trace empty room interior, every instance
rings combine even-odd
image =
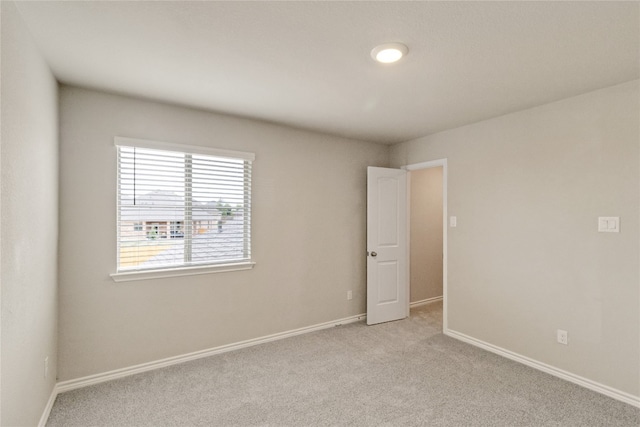
[[[1,294],[0,422],[1,426],[100,425],[634,425],[640,423],[640,2],[574,2],[199,2],[1,1]]]

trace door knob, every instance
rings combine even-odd
[[[374,251],[370,253],[372,254],[371,255],[372,257],[376,257],[377,255],[378,254]]]

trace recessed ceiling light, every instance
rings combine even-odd
[[[373,59],[379,62],[384,63],[393,63],[399,60],[408,53],[408,48],[404,44],[398,43],[386,43],[380,45],[376,47],[371,51],[371,55]]]

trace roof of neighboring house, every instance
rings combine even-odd
[[[142,221],[151,222],[155,221],[159,222],[184,221],[185,217],[184,206],[184,198],[176,193],[167,191],[159,190],[147,193],[135,197],[131,196],[122,196],[120,211],[120,220],[138,222]],[[199,202],[195,202],[193,206],[192,215],[192,220],[197,221],[217,221],[221,216],[221,212],[216,208],[217,202],[211,201],[205,203]]]

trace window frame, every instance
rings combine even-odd
[[[224,272],[248,270],[253,268],[255,263],[252,257],[251,245],[252,235],[251,225],[249,221],[248,230],[248,238],[244,244],[249,244],[248,251],[250,255],[249,259],[223,263],[216,263],[197,265],[185,265],[139,270],[130,270],[118,271],[118,262],[116,262],[116,272],[109,275],[115,282],[152,279],[190,275],[195,275]],[[122,146],[158,150],[163,150],[191,154],[230,158],[252,162],[256,159],[253,153],[191,145],[179,144],[132,138],[115,136],[114,141],[114,147],[116,151],[116,159],[118,147]],[[116,184],[116,231],[116,261],[120,258],[118,254],[120,247],[118,239],[118,221],[120,216],[119,203],[120,194]],[[248,198],[248,212],[251,213],[251,190],[247,195],[246,191],[243,197]],[[116,181],[120,173],[119,166],[116,166]],[[252,186],[252,179],[249,177],[249,185]]]

